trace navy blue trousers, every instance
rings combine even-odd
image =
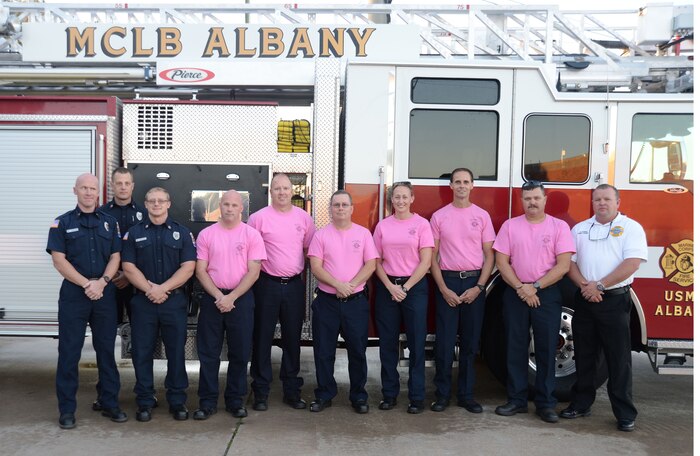
[[[166,398],[171,407],[185,404],[187,396],[188,380],[185,364],[185,349],[187,325],[187,296],[183,293],[172,294],[163,304],[154,304],[142,293],[136,293],[131,300],[132,359],[136,378],[134,389],[137,405],[151,407],[155,405],[154,398],[155,394],[153,370],[153,354],[159,333],[164,343],[167,360],[167,372],[165,380]]]
[[[369,304],[365,296],[361,295],[347,302],[319,293],[312,303],[312,321],[314,358],[316,371],[317,387],[314,394],[317,399],[329,400],[337,396],[337,384],[334,377],[334,367],[338,337],[341,333],[345,341],[348,357],[348,367],[350,383],[349,399],[352,403],[361,400],[367,400],[368,396],[365,387],[367,379],[367,370],[366,351],[368,334],[369,312]]]
[[[613,412],[617,420],[635,420],[637,415],[632,396],[632,375],[630,317],[632,302],[630,293],[606,297],[599,304],[586,301],[578,291],[575,296],[576,312],[573,321],[573,330],[576,358],[577,382],[574,389],[574,397],[572,403],[576,409],[581,410],[591,407],[596,398],[596,372],[598,352],[602,348],[606,359],[609,377],[607,385],[607,389]]]
[[[93,301],[86,296],[83,288],[64,279],[60,290],[58,315],[59,329],[58,358],[56,374],[56,389],[60,414],[76,412],[76,397],[79,381],[79,364],[88,322],[91,329],[93,346],[96,353],[98,369],[98,380],[101,385],[98,398],[105,408],[114,408],[118,406],[118,396],[120,388],[120,379],[114,355],[117,316],[114,285],[110,284],[105,287],[102,299]]]
[[[464,303],[454,307],[449,306],[440,292],[436,289],[435,378],[436,398],[449,400],[451,396],[452,374],[452,366],[454,355],[454,350],[459,334],[459,366],[457,388],[457,395],[459,399],[472,400],[476,379],[474,361],[478,350],[484,316],[485,302],[485,293],[480,293],[476,300],[470,304]],[[443,276],[446,286],[459,296],[468,289],[476,285],[478,277],[461,278]]]
[[[251,387],[256,397],[268,397],[272,380],[271,350],[276,326],[279,319],[281,327],[281,340],[282,356],[279,377],[282,383],[284,397],[299,397],[303,383],[303,378],[299,376],[300,366],[300,345],[301,333],[305,312],[305,282],[300,278],[286,284],[282,284],[262,274],[254,286],[255,304],[255,322],[253,334],[252,358],[250,371],[252,379]]]
[[[410,401],[423,401],[425,397],[425,344],[427,332],[428,287],[426,277],[412,287],[403,301],[399,303],[392,300],[391,295],[381,281],[377,280],[376,294],[375,317],[379,338],[381,369],[382,393],[384,398],[396,398],[400,390],[400,378],[397,368],[399,357],[399,338],[402,321],[405,327],[407,344],[409,351],[409,363],[408,396]]]
[[[533,329],[536,369],[534,402],[537,409],[554,408],[558,402],[554,396],[555,384],[555,357],[559,336],[561,318],[562,302],[560,291],[556,284],[538,292],[540,306],[532,309],[518,297],[514,289],[507,287],[503,297],[503,314],[506,333],[508,379],[507,383],[508,401],[520,406],[526,406],[528,397],[528,377],[530,325]]]
[[[247,365],[251,355],[253,326],[254,322],[254,299],[253,294],[250,290],[236,300],[234,309],[226,313],[221,313],[214,303],[215,299],[211,296],[205,293],[201,302],[197,330],[197,348],[200,366],[198,394],[201,408],[211,408],[217,406],[219,389],[218,378],[222,348],[225,334],[228,350],[228,366],[224,396],[226,407],[235,408],[242,406],[247,390]]]

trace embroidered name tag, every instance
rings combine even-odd
[[[140,237],[142,238],[137,238],[136,237],[135,242],[139,242],[147,240],[147,237]]]
[[[72,229],[68,229],[67,228],[66,233],[71,233],[79,231],[79,228],[73,228]]]

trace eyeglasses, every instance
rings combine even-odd
[[[146,203],[153,205],[158,204],[158,205],[162,205],[170,201],[169,199],[149,199],[145,201],[147,202]]]
[[[544,189],[544,186],[542,182],[537,180],[529,180],[525,182],[522,185],[521,189],[524,190],[532,190],[535,188],[540,188]]]
[[[604,227],[607,225],[607,228],[602,234],[600,229],[595,230],[599,236],[593,237],[592,235],[593,229],[596,224],[592,223],[589,229],[588,233],[589,237],[589,241],[595,241],[606,240],[610,235],[612,227],[612,221],[608,224],[604,225],[598,225]]]

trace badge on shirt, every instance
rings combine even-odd
[[[66,233],[71,233],[79,231],[79,228],[70,228],[72,229],[68,229],[67,228]]]
[[[180,238],[180,233],[178,231],[174,231],[173,233],[173,237],[175,240],[179,240]]]
[[[135,242],[139,242],[146,241],[147,239],[147,237],[140,237],[142,238],[137,238],[136,237]]]
[[[143,217],[143,216],[142,212],[138,211],[137,213],[136,211],[136,216],[137,220],[141,221]]]
[[[622,235],[624,231],[624,229],[623,227],[618,225],[618,226],[611,228],[610,233],[613,237],[618,237]]]

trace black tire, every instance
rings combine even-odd
[[[506,285],[498,276],[490,288],[486,308],[481,345],[481,355],[494,376],[505,386],[507,381],[506,358],[506,345],[502,309],[502,298]],[[562,310],[562,316],[559,342],[556,354],[555,397],[560,401],[565,402],[571,399],[572,389],[576,381],[575,355],[572,326],[575,310],[573,304],[573,295],[575,289],[569,280],[565,278],[560,284],[565,304]],[[602,386],[607,379],[607,367],[602,349],[597,358],[597,372],[596,387]],[[535,368],[533,344],[531,339],[529,355],[529,394],[531,400],[534,396]]]

